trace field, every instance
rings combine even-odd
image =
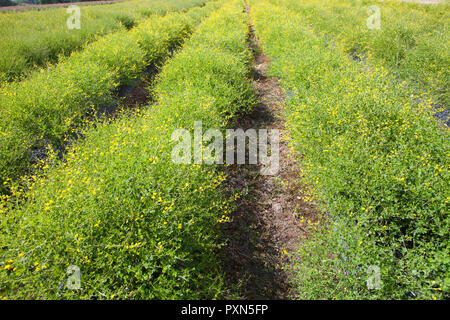
[[[447,3],[427,5],[394,1],[373,3],[368,1],[228,0],[133,0],[110,4],[81,6],[81,28],[67,29],[65,8],[0,13],[1,46],[0,79],[0,299],[411,299],[430,300],[450,299],[449,193],[448,92],[449,64],[448,41],[449,8]]]
[[[153,15],[163,15],[175,11],[184,11],[192,7],[197,6],[206,1],[187,1],[175,0],[169,1],[152,0],[150,1],[130,1],[109,5],[92,5],[83,7],[82,16],[83,28],[73,30],[64,27],[69,16],[64,8],[37,11],[33,10],[18,12],[0,12],[0,31],[1,36],[0,47],[2,54],[0,58],[0,83],[22,78],[32,70],[55,62],[74,51],[82,49],[85,45],[106,34],[125,29],[130,29],[141,21]]]

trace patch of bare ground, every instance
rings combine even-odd
[[[139,109],[154,103],[154,98],[149,90],[158,74],[160,69],[159,65],[153,64],[147,68],[144,74],[131,85],[125,86],[119,89],[118,95],[119,99],[117,106],[112,106],[110,112],[106,111],[109,117],[114,117],[121,114],[124,110],[132,110]]]
[[[288,144],[283,113],[284,98],[278,79],[267,76],[269,60],[262,52],[256,38],[251,20],[249,20],[250,28],[248,42],[254,56],[253,75],[253,86],[259,102],[251,113],[241,115],[235,120],[234,127],[246,130],[250,128],[259,129],[278,129],[280,133],[280,170],[274,175],[264,175],[260,173],[261,165],[232,165],[227,168],[228,174],[227,186],[231,192],[240,192],[243,196],[238,200],[237,208],[231,215],[231,222],[224,224],[224,235],[226,244],[223,248],[223,255],[227,286],[239,292],[234,298],[245,299],[288,299],[294,297],[296,292],[292,282],[293,275],[286,267],[291,264],[289,259],[293,259],[302,238],[308,237],[307,231],[297,218],[299,214],[314,221],[319,213],[314,206],[302,200],[304,189],[300,182],[298,156]]]
[[[138,111],[144,107],[151,105],[154,101],[153,97],[149,89],[159,72],[159,64],[151,64],[139,78],[135,79],[132,84],[120,86],[115,95],[114,102],[107,106],[101,108],[93,113],[86,114],[87,120],[85,125],[91,126],[95,126],[97,122],[101,122],[105,120],[109,123],[112,122],[125,112]],[[60,145],[53,145],[53,149],[57,151],[59,159],[62,159],[68,150],[70,145],[83,138],[82,128],[77,127],[67,136],[70,138]],[[40,145],[30,150],[30,159],[31,163],[35,163],[48,157],[48,146],[52,142],[45,140],[41,140]],[[28,176],[34,173],[34,170],[31,166],[27,172]]]
[[[147,88],[151,82],[151,77],[147,74],[138,85],[134,87],[130,94],[124,97],[123,96],[122,105],[127,109],[133,109],[141,107],[146,105],[150,102],[151,98],[150,94]]]

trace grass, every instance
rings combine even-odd
[[[85,139],[71,149],[64,162],[48,160],[48,166],[39,177],[30,177],[29,191],[23,194],[16,190],[10,200],[2,201],[1,226],[1,242],[4,246],[1,252],[0,293],[3,297],[35,299],[74,298],[128,299],[133,298],[158,299],[176,299],[214,298],[220,295],[222,287],[222,275],[214,252],[220,245],[217,241],[219,218],[230,213],[232,203],[221,187],[224,177],[220,167],[197,165],[176,165],[171,160],[171,135],[174,129],[181,128],[192,129],[194,120],[202,120],[205,126],[220,128],[237,110],[252,106],[253,96],[248,80],[250,55],[245,41],[248,28],[241,1],[230,1],[206,20],[187,43],[182,51],[174,56],[163,68],[154,89],[158,103],[137,114],[124,115],[114,123],[105,123],[85,132]],[[81,290],[68,290],[64,285],[67,278],[66,272],[69,265],[77,265],[81,270]]]
[[[450,223],[448,213],[448,134],[433,118],[430,104],[425,102],[417,106],[410,99],[410,86],[392,86],[395,80],[381,63],[365,67],[355,61],[341,48],[310,30],[303,13],[273,5],[265,1],[251,1],[257,36],[261,39],[263,49],[272,60],[270,74],[279,77],[287,96],[286,104],[288,124],[292,144],[303,156],[304,175],[313,198],[330,216],[321,223],[311,226],[313,237],[301,244],[296,269],[300,299],[439,299],[448,298],[449,286],[449,243],[446,236]],[[366,282],[370,275],[371,265],[380,268],[381,289],[369,289]]]

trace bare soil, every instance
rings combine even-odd
[[[223,249],[223,255],[227,286],[235,289],[234,298],[247,299],[288,299],[294,297],[296,290],[292,282],[293,274],[287,267],[295,256],[300,240],[308,236],[306,229],[297,217],[299,215],[315,220],[319,213],[314,206],[302,200],[304,189],[300,182],[299,163],[295,160],[300,158],[287,143],[288,138],[283,117],[283,108],[284,96],[277,79],[266,75],[270,61],[261,51],[260,46],[255,36],[252,22],[250,20],[250,32],[248,42],[254,56],[253,73],[253,86],[259,103],[250,114],[244,114],[235,119],[234,128],[251,129],[278,129],[280,133],[280,169],[276,175],[260,175],[261,165],[232,165],[228,167],[227,187],[232,192],[240,191],[243,195],[238,201],[237,209],[231,214],[232,221],[224,224],[224,234],[226,245]]]
[[[128,110],[140,109],[141,108],[149,105],[155,102],[154,98],[149,90],[153,83],[160,70],[160,63],[149,66],[140,78],[136,80],[135,84],[121,87],[118,93],[119,100],[118,105],[112,106],[110,112],[106,111],[109,117],[114,117],[121,114],[123,111]]]

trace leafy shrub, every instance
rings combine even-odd
[[[430,100],[417,106],[412,104],[407,86],[398,85],[383,67],[375,64],[365,69],[324,37],[318,37],[305,24],[304,16],[284,8],[273,6],[264,1],[253,5],[257,34],[262,41],[263,48],[272,60],[270,73],[280,78],[288,97],[286,104],[289,129],[295,148],[304,155],[303,159],[305,179],[311,187],[311,193],[329,214],[324,226],[314,225],[314,236],[300,246],[297,268],[299,290],[301,298],[376,298],[391,299],[414,298],[427,299],[448,298],[450,271],[448,231],[450,224],[448,212],[448,133],[432,118]],[[381,288],[370,290],[366,284],[371,266],[380,267]]]
[[[0,6],[13,6],[16,4],[10,0],[0,0]]]
[[[185,17],[177,13],[153,19],[128,32],[124,31],[109,35],[87,46],[85,50],[73,54],[62,62],[46,70],[35,71],[28,79],[21,82],[8,84],[0,89],[0,109],[3,115],[0,121],[0,191],[6,191],[4,183],[7,179],[17,180],[32,163],[36,162],[33,150],[38,150],[47,144],[56,149],[62,149],[65,139],[76,129],[76,125],[83,116],[92,109],[97,110],[110,104],[117,86],[125,84],[139,75],[146,66],[160,61],[160,59],[168,55],[175,44],[180,44],[193,30],[193,26],[199,23],[201,17],[196,10],[192,16],[188,12]],[[206,13],[214,8],[214,3],[201,9]]]
[[[369,16],[366,9],[374,3],[364,0],[345,1],[341,0],[324,1],[316,0],[311,1],[271,0],[272,3],[286,7],[296,12],[301,13],[303,17],[315,30],[343,47],[346,52],[358,59],[365,59],[366,64],[376,63],[382,65],[401,80],[405,80],[414,92],[428,95],[447,108],[450,102],[448,88],[449,71],[448,67],[450,60],[447,44],[449,40],[448,26],[449,22],[448,3],[428,6],[394,1],[387,1],[375,4],[380,7],[381,29],[367,29],[366,21]]]
[[[221,293],[222,279],[214,252],[219,245],[217,241],[217,220],[230,212],[230,201],[221,188],[224,177],[219,167],[203,165],[177,165],[171,161],[171,133],[177,128],[192,128],[193,120],[202,120],[206,124],[219,128],[225,121],[225,116],[237,111],[235,104],[247,109],[253,103],[252,90],[247,78],[249,54],[246,50],[247,25],[240,1],[232,1],[213,14],[198,29],[182,51],[171,59],[163,69],[155,89],[158,103],[139,114],[125,115],[112,124],[105,123],[85,132],[86,138],[70,150],[64,163],[49,161],[47,169],[38,177],[30,177],[29,191],[22,195],[15,191],[15,199],[23,199],[22,203],[13,208],[13,199],[1,202],[0,238],[4,248],[0,254],[0,294],[9,298],[91,298],[108,299],[119,298],[172,299],[215,298]],[[81,270],[81,290],[70,290],[65,286],[67,278],[66,272],[69,265],[77,265]]]
[[[54,8],[43,10],[31,10],[16,12],[0,12],[0,33],[2,37],[0,44],[0,82],[18,80],[22,79],[28,75],[30,71],[47,64],[57,62],[61,56],[65,57],[76,51],[84,48],[86,44],[94,41],[101,36],[118,31],[128,29],[140,23],[144,18],[156,16],[178,11],[185,11],[193,7],[204,5],[207,0],[151,0],[141,1],[133,0],[109,4],[82,6],[80,19],[81,29],[68,30],[66,22],[69,17],[65,8]],[[145,8],[146,14],[141,13]]]
[[[130,29],[135,26],[136,26],[137,23],[135,19],[131,16],[123,14],[119,15],[117,15],[116,18],[125,28],[129,30]]]

